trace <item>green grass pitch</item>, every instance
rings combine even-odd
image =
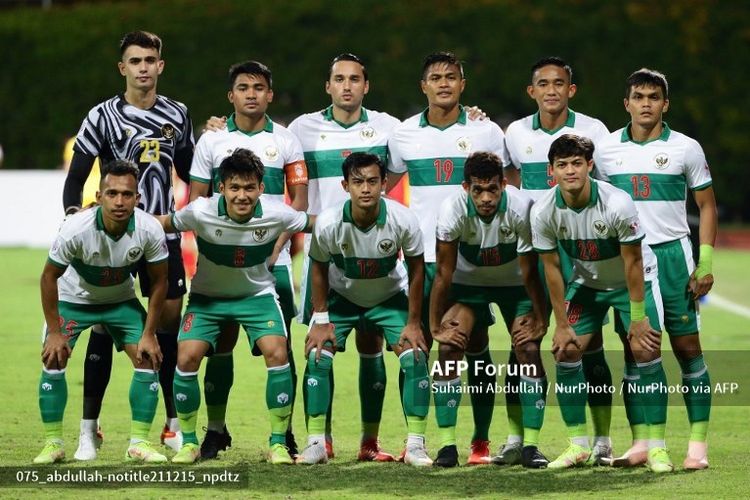
[[[139,483],[126,486],[97,483],[88,487],[53,485],[19,487],[6,467],[20,467],[47,475],[56,467],[32,469],[30,462],[43,445],[43,432],[37,404],[41,324],[38,281],[46,253],[40,250],[0,249],[0,268],[4,283],[0,290],[0,328],[5,352],[0,367],[0,406],[2,446],[0,469],[5,469],[0,494],[3,498],[84,498],[88,497],[149,498],[204,498],[208,497],[245,498],[417,497],[422,498],[468,497],[495,498],[529,496],[565,498],[575,496],[602,497],[615,496],[656,498],[705,496],[714,498],[745,497],[749,459],[745,449],[750,435],[747,425],[748,406],[714,406],[709,436],[711,469],[691,474],[681,470],[689,432],[686,414],[678,395],[670,396],[667,442],[677,469],[674,474],[657,476],[645,470],[580,469],[558,472],[494,467],[419,470],[400,464],[359,464],[355,459],[359,441],[359,409],[357,389],[357,356],[353,348],[335,357],[334,433],[336,457],[328,466],[270,466],[263,461],[269,428],[264,399],[265,370],[261,359],[252,357],[244,340],[235,349],[236,376],[228,407],[228,426],[234,438],[234,446],[217,460],[184,469],[170,466],[159,470],[215,474],[225,469],[242,472],[242,489],[220,482],[209,487],[181,487]],[[85,333],[71,360],[68,371],[69,397],[65,421],[65,437],[68,460],[63,466],[92,471],[105,467],[122,467],[130,420],[127,396],[131,370],[124,354],[115,356],[115,364],[101,418],[106,438],[97,462],[80,465],[71,459],[76,447],[82,395],[82,363],[86,342]],[[702,314],[702,340],[705,351],[750,351],[750,319],[711,305],[710,299]],[[750,262],[749,252],[722,250],[715,255],[716,293],[738,304],[750,307],[746,277]],[[385,354],[389,378],[381,434],[382,445],[386,450],[397,454],[403,445],[405,427],[398,400],[397,361],[391,353]],[[541,437],[541,448],[551,460],[566,446],[565,433],[558,407],[549,404]],[[625,451],[630,439],[623,407],[614,407],[612,431],[615,453]],[[462,460],[466,458],[472,428],[470,407],[464,404],[459,416],[458,439]],[[494,452],[508,433],[504,406],[498,402],[490,435]],[[735,370],[719,352],[709,352],[706,359],[712,372]],[[299,442],[304,443],[305,435],[301,401],[298,397],[293,425]],[[428,417],[427,445],[433,456],[436,451],[436,427],[432,408]],[[507,334],[497,326],[490,333],[494,350],[508,349]],[[302,358],[303,327],[294,326],[293,341],[298,360]],[[617,357],[618,342],[611,330],[604,334],[610,358]],[[160,402],[151,437],[157,441],[164,410]],[[750,380],[736,369],[746,395]],[[199,426],[205,425],[205,413],[202,405]],[[621,375],[613,369],[613,380]]]

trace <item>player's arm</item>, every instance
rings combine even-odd
[[[513,164],[506,166],[503,170],[504,177],[507,183],[519,189],[521,188],[521,183],[520,172]]]
[[[137,347],[136,360],[141,364],[144,353],[148,355],[148,359],[151,363],[154,370],[158,370],[162,361],[162,354],[156,336],[156,331],[167,294],[168,285],[167,281],[168,269],[168,262],[166,260],[153,263],[148,263],[146,267],[151,285],[151,289],[148,301],[148,305],[147,314],[142,335]]]
[[[191,141],[189,144],[175,151],[175,156],[173,164],[178,177],[184,182],[189,185],[191,184],[190,171],[194,153],[194,149]]]
[[[311,258],[311,275],[312,287],[311,298],[313,309],[309,330],[305,343],[305,355],[307,358],[312,350],[316,348],[315,358],[317,363],[320,359],[322,349],[327,342],[331,342],[334,350],[336,345],[336,341],[334,333],[334,328],[329,319],[327,299],[329,290],[328,269],[329,265],[328,262],[322,262]]]
[[[580,349],[581,346],[573,329],[568,322],[565,300],[565,283],[562,275],[558,250],[553,250],[541,253],[541,258],[544,266],[545,278],[549,292],[550,300],[552,306],[556,324],[552,346],[552,352],[556,353],[561,350],[565,350],[569,344],[573,344]]]
[[[631,320],[628,336],[629,340],[635,340],[639,346],[650,352],[656,352],[660,347],[660,333],[652,328],[645,313],[645,301],[643,264],[641,243],[639,241],[629,244],[621,244],[621,253],[624,263],[625,276],[630,300]]]
[[[191,202],[198,198],[203,197],[210,197],[210,184],[205,182],[199,181],[194,178],[190,178],[189,187],[189,201]]]
[[[63,204],[66,215],[77,212],[81,208],[83,196],[83,188],[88,177],[91,171],[96,158],[95,156],[77,151],[74,151],[69,170],[67,174],[63,190]]]
[[[467,340],[465,334],[454,328],[448,329],[442,328],[443,317],[448,308],[450,288],[452,283],[452,279],[456,266],[458,251],[458,240],[452,241],[442,241],[438,239],[436,249],[436,275],[430,295],[429,310],[429,326],[433,339],[440,343],[446,343],[464,349]]]
[[[54,369],[64,369],[71,354],[71,349],[66,338],[62,335],[58,305],[58,294],[57,281],[64,274],[66,267],[59,266],[47,261],[43,270],[40,281],[41,297],[42,306],[48,332],[44,343],[42,354],[42,361],[45,366]]]
[[[306,211],[308,207],[308,178],[306,166],[304,161],[298,161],[284,166],[284,176],[286,180],[287,189],[290,199],[290,206],[297,211]],[[278,237],[268,266],[272,268],[285,244],[291,239],[293,233],[289,232],[284,232]]]
[[[548,320],[546,300],[538,267],[538,255],[534,252],[519,254],[519,266],[521,270],[525,289],[527,294],[532,302],[534,321],[530,328],[525,330],[517,336],[513,335],[514,343],[521,345],[527,342],[540,340],[546,333],[548,325]]]
[[[690,280],[690,289],[696,299],[708,293],[712,288],[714,281],[712,270],[712,256],[717,234],[718,218],[714,189],[710,186],[704,189],[693,191],[693,195],[700,214],[699,231],[700,253],[697,266]]]
[[[424,285],[424,258],[423,254],[411,256],[405,255],[404,259],[408,269],[408,281],[409,285],[408,306],[408,318],[399,340],[399,346],[404,347],[407,342],[414,351],[415,359],[419,360],[419,354],[418,349],[427,354],[428,350],[422,331],[421,324],[421,316],[423,303]]]

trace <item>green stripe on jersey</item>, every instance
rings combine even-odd
[[[396,267],[397,261],[397,254],[392,256],[381,258],[371,258],[345,257],[341,254],[334,254],[331,256],[335,265],[342,270],[346,278],[353,279],[373,279],[385,277]]]
[[[266,243],[255,246],[229,245],[220,245],[209,242],[197,236],[197,242],[199,253],[215,264],[228,267],[237,268],[245,268],[255,266],[264,263],[269,256],[273,253],[273,249],[276,241],[273,239]]]
[[[686,181],[684,175],[660,174],[637,174],[618,174],[609,176],[611,184],[629,193],[635,201],[686,201]]]
[[[489,266],[497,266],[508,263],[517,258],[517,243],[499,243],[497,246],[481,248],[480,245],[473,245],[463,242],[459,242],[459,251],[464,258],[470,263],[478,267]]]
[[[521,177],[522,189],[531,190],[546,190],[555,186],[556,184],[548,168],[548,162],[531,162],[527,163],[521,163]]]
[[[606,239],[600,239],[572,240],[568,239],[564,240],[559,240],[559,243],[565,252],[572,258],[584,261],[598,261],[610,259],[620,255],[620,244],[617,238],[608,238]]]
[[[462,183],[464,175],[463,169],[466,158],[462,157],[450,157],[446,158],[435,158],[411,160],[405,160],[408,170],[409,180],[410,186],[426,186],[459,185]]]
[[[79,259],[73,259],[71,265],[84,280],[91,285],[103,287],[120,285],[130,278],[130,273],[136,264],[133,264],[121,267],[99,266],[88,265]]]
[[[273,195],[284,195],[284,169],[264,166],[264,171],[263,182],[265,186],[265,193]],[[213,171],[213,193],[219,193],[220,175],[219,169],[215,168]]]
[[[354,152],[363,152],[373,154],[379,157],[385,165],[387,161],[387,146],[382,146],[362,147],[338,149],[304,152],[304,156],[308,172],[308,178],[312,179],[332,177],[342,177],[342,164],[345,158],[350,154]]]

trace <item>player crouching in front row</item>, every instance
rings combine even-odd
[[[178,359],[174,384],[175,402],[183,436],[183,446],[171,462],[183,464],[193,463],[200,457],[200,450],[196,434],[196,424],[201,395],[197,375],[203,358],[214,352],[222,323],[240,323],[249,337],[253,355],[263,355],[267,369],[266,401],[271,422],[271,433],[268,460],[274,464],[293,464],[292,459],[285,444],[286,433],[291,419],[293,394],[292,376],[287,354],[287,333],[274,287],[275,282],[267,264],[279,236],[284,232],[310,231],[314,219],[276,200],[259,198],[264,190],[263,178],[264,168],[260,159],[248,149],[238,149],[220,163],[220,196],[197,199],[171,216],[160,217],[166,231],[195,231],[199,251],[198,270],[192,282],[189,302],[182,321],[178,339]]]

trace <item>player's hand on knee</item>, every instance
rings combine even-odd
[[[310,329],[305,339],[305,358],[308,358],[310,353],[314,349],[316,349],[315,358],[316,363],[319,362],[321,354],[324,344],[330,342],[334,351],[336,347],[335,328],[333,323],[315,323]]]
[[[459,328],[460,325],[458,321],[454,320],[449,320],[442,323],[437,331],[432,331],[433,339],[442,344],[446,344],[465,351],[470,336]]]
[[[569,324],[565,324],[561,325],[556,325],[552,343],[552,353],[556,354],[560,351],[565,351],[571,348],[576,348],[579,350],[582,348],[575,332]]]
[[[531,315],[526,315],[515,319],[511,332],[512,342],[513,346],[527,344],[525,343],[540,341],[546,334],[548,326],[542,319]]]
[[[46,338],[41,355],[43,364],[48,368],[53,369],[62,369],[67,365],[67,360],[71,357],[72,351],[68,343],[68,339],[60,333],[49,333]]]
[[[661,334],[650,326],[649,318],[644,318],[643,320],[635,321],[631,321],[627,337],[631,344],[635,343],[634,350],[641,348],[649,352],[655,352],[660,349],[661,338]]]
[[[217,117],[212,115],[207,121],[204,126],[203,131],[214,131],[214,132],[222,130],[226,128],[227,116]]]
[[[144,334],[138,344],[136,352],[136,361],[139,365],[143,365],[144,359],[149,361],[154,371],[158,371],[161,365],[163,358],[162,353],[155,335],[153,334],[148,335]]]
[[[399,347],[405,348],[407,342],[414,351],[415,359],[419,361],[419,350],[426,353],[428,350],[426,342],[419,323],[407,323],[403,329],[398,342]]]

